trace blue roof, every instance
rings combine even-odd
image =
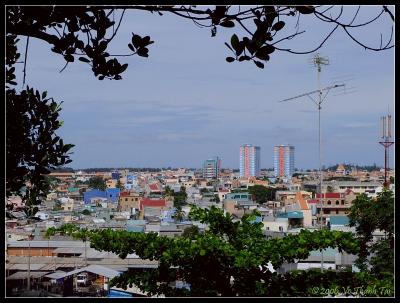
[[[330,216],[330,224],[333,225],[348,225],[349,223],[349,218],[346,216]]]

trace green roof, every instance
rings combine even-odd
[[[79,188],[68,188],[68,191],[71,192],[75,192],[79,191]]]

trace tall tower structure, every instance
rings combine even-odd
[[[250,144],[245,144],[241,146],[240,147],[240,177],[249,177],[253,176],[256,177],[260,175],[260,147],[258,146],[254,146]]]
[[[213,157],[215,158],[205,160],[203,163],[203,178],[210,179],[218,179],[220,175],[221,161],[221,159],[217,157]]]
[[[387,178],[387,174],[389,166],[389,147],[394,144],[394,142],[392,138],[392,128],[391,115],[389,114],[386,116],[381,117],[381,139],[383,139],[379,142],[385,149],[385,165],[384,188],[388,188],[390,183]]]
[[[277,146],[274,146],[274,176],[276,177],[291,178],[294,172],[294,153],[295,149],[294,146],[288,145],[281,145]]]

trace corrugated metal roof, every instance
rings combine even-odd
[[[98,275],[107,277],[108,278],[113,278],[120,275],[120,272],[113,269],[98,265],[89,265],[89,266],[78,269],[58,275],[58,279],[66,277],[82,272],[90,272]],[[49,275],[45,276],[48,277]]]
[[[47,278],[54,279],[59,279],[65,276],[66,272],[62,271],[59,271],[46,275]]]
[[[28,264],[7,264],[6,267],[9,270],[28,270]],[[30,270],[36,271],[41,269],[47,265],[45,264],[30,264]],[[54,264],[53,267],[54,269]]]
[[[6,280],[18,280],[27,279],[28,277],[28,272],[24,271],[19,271],[7,277]],[[30,272],[30,277],[33,278],[39,278],[48,274],[48,272],[44,272],[40,271],[41,272]]]
[[[29,246],[32,248],[44,248],[53,247],[51,248],[58,247],[84,247],[85,245],[83,241],[42,241],[38,240],[40,241],[8,241],[7,243],[7,247],[21,247],[28,248]],[[88,245],[89,247],[89,242]]]
[[[85,248],[83,247],[61,247],[54,250],[53,253],[57,253],[72,254],[79,254],[84,252]]]

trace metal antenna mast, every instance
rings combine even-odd
[[[392,133],[391,135],[392,130],[391,119],[391,115],[389,114],[386,116],[381,117],[381,138],[385,141],[381,141],[379,142],[385,149],[385,176],[384,187],[387,188],[389,187],[389,183],[387,179],[388,163],[389,151],[389,147],[394,144],[394,141],[392,141]]]
[[[321,151],[321,104],[326,98],[330,90],[333,89],[346,86],[343,84],[338,84],[322,88],[321,89],[320,80],[321,66],[330,64],[328,58],[322,57],[317,52],[312,58],[312,64],[317,68],[317,72],[318,90],[313,91],[306,93],[290,98],[279,101],[280,102],[284,102],[296,99],[305,96],[309,97],[317,106],[318,110],[318,131],[319,153],[319,194],[320,192],[319,205],[320,209],[319,216],[319,227],[321,230],[323,225],[322,214],[322,180]],[[323,271],[323,254],[321,250],[321,271]],[[317,101],[310,96],[317,93],[318,95],[318,99]],[[318,212],[317,214],[317,224],[318,222]],[[323,97],[323,92],[325,93]]]

